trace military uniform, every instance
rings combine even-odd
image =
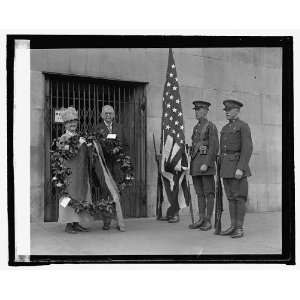
[[[199,221],[189,226],[190,229],[200,228],[202,230],[207,230],[211,229],[211,222],[210,222],[214,207],[215,189],[215,181],[214,176],[216,173],[216,166],[215,162],[219,147],[217,127],[213,123],[205,118],[200,118],[198,122],[193,129],[192,140],[191,157],[190,174],[192,177],[195,190],[197,195],[199,215]],[[195,110],[202,108],[209,110],[208,109],[211,103],[203,101],[193,101]],[[201,166],[206,165],[208,169],[205,171],[201,171]]]
[[[231,221],[231,227],[221,233],[221,235],[230,235],[233,237],[243,237],[243,227],[245,212],[245,205],[248,195],[248,184],[247,177],[251,176],[251,172],[249,166],[249,161],[253,151],[253,147],[250,129],[247,123],[237,118],[228,121],[230,122],[221,129],[220,146],[221,162],[220,175],[223,179],[224,189],[229,202],[229,209]],[[235,100],[226,100],[223,102],[225,106],[224,110],[230,110],[233,108],[239,108],[243,106],[243,104]],[[236,178],[236,170],[242,170],[242,177],[239,179]]]

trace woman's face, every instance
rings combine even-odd
[[[78,125],[78,121],[77,120],[74,120],[70,121],[66,123],[65,122],[65,126],[66,130],[71,131],[69,132],[75,133]]]

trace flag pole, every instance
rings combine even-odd
[[[156,146],[154,132],[153,135],[153,142],[155,154],[155,159],[157,166],[158,171],[157,178],[157,193],[156,212],[156,217],[158,221],[162,216],[162,203],[163,199],[162,190],[162,180],[160,170],[160,165],[159,161],[157,157],[157,151]]]

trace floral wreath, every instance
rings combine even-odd
[[[55,191],[55,193],[60,199],[63,197],[68,197],[71,199],[68,204],[68,206],[72,207],[76,213],[80,213],[86,210],[91,216],[95,216],[100,213],[100,214],[108,216],[114,216],[116,211],[115,204],[111,196],[107,196],[106,198],[95,199],[91,204],[86,201],[80,201],[71,197],[67,192],[67,188],[70,183],[69,181],[69,177],[72,173],[70,168],[67,168],[64,164],[64,160],[70,160],[76,157],[78,153],[80,145],[80,138],[84,138],[87,144],[91,146],[96,138],[106,154],[113,159],[117,161],[123,174],[122,178],[118,183],[118,185],[120,192],[132,184],[135,179],[132,173],[133,167],[130,156],[126,155],[123,150],[121,143],[118,139],[111,140],[106,138],[101,130],[100,133],[93,134],[85,132],[86,133],[77,134],[65,140],[53,140],[50,153],[51,167],[51,177],[52,185]]]

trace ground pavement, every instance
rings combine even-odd
[[[90,226],[90,231],[76,234],[68,234],[64,232],[64,226],[56,223],[31,223],[31,254],[40,255],[150,255],[201,254],[281,254],[281,212],[273,212],[271,213],[250,213],[246,215],[245,222],[245,237],[237,240],[227,236],[217,236],[213,234],[213,230],[204,232],[197,229],[193,230],[187,229],[191,219],[187,216],[181,217],[180,223],[171,224],[162,221],[158,221],[154,218],[130,219],[126,219],[126,232],[121,232],[116,229],[115,226],[108,231],[103,231],[101,221],[96,222]],[[222,217],[222,225],[224,230],[229,224],[229,217],[225,213]]]

